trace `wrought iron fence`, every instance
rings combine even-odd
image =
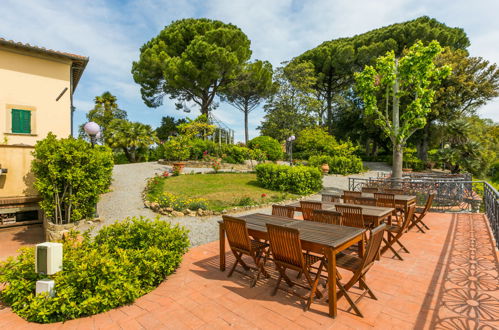
[[[497,244],[499,248],[499,192],[487,182],[483,181],[478,181],[464,180],[468,178],[463,176],[458,178],[446,177],[442,178],[418,177],[407,177],[400,180],[389,178],[349,178],[349,190],[359,191],[364,187],[393,188],[394,187],[401,188],[408,193],[417,195],[417,205],[424,205],[426,199],[429,194],[435,194],[432,211],[437,212],[482,212],[486,214],[488,219]]]

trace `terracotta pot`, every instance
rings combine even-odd
[[[411,172],[414,170],[410,168],[403,168],[402,171],[405,172]]]
[[[173,163],[173,171],[175,172],[179,172],[177,173],[181,174],[186,164],[187,163],[181,162],[176,162],[178,163]]]
[[[330,168],[328,164],[326,163],[324,164],[322,164],[321,167],[323,173],[325,174],[329,173]]]

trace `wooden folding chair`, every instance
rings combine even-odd
[[[378,201],[374,198],[370,197],[359,197],[355,199],[355,204],[363,205],[376,206],[377,202]]]
[[[342,225],[347,226],[361,228],[365,228],[365,225],[361,207],[345,205],[335,205],[336,211],[342,214]]]
[[[430,194],[427,199],[424,207],[420,213],[415,211],[415,212],[412,223],[411,222],[410,228],[414,227],[415,225],[421,233],[425,233],[424,229],[420,226],[422,226],[428,230],[431,229],[423,222],[423,218],[425,217],[432,205],[433,200],[435,196],[434,194]]]
[[[324,202],[340,202],[340,197],[336,196],[338,195],[326,194],[322,194],[321,200]]]
[[[272,215],[290,218],[294,218],[294,211],[295,211],[294,207],[285,205],[274,205],[276,204],[272,205]]]
[[[376,206],[383,207],[394,208],[394,211],[392,212],[392,216],[396,216],[395,217],[398,223],[399,221],[399,217],[398,215],[400,210],[396,208],[395,198],[395,194],[385,193],[374,193],[374,196],[376,200]]]
[[[296,285],[306,289],[310,289],[310,294],[308,298],[300,297],[308,300],[304,311],[309,309],[314,297],[321,298],[322,294],[317,289],[318,284],[322,270],[324,266],[324,257],[320,256],[303,253],[298,229],[293,228],[283,227],[270,224],[266,224],[270,245],[270,249],[272,253],[274,262],[279,273],[279,277],[276,285],[271,295],[275,295],[283,278],[290,287]],[[286,274],[286,269],[291,269],[303,273],[307,279],[308,287],[298,282],[293,282]],[[314,279],[312,279],[311,266],[320,262],[317,272]]]
[[[229,245],[236,259],[236,260],[227,277],[231,277],[237,266],[239,264],[247,271],[250,269],[257,270],[257,273],[252,276],[252,280],[250,284],[251,287],[255,286],[261,273],[268,278],[269,274],[265,271],[264,266],[268,255],[266,251],[269,245],[266,243],[250,239],[245,221],[237,218],[223,215],[223,219],[224,225]],[[247,255],[252,258],[256,266],[248,266],[242,259],[242,255]]]
[[[319,222],[323,223],[339,225],[342,225],[342,217],[341,213],[335,211],[325,210],[314,210],[312,216],[311,221]]]
[[[362,196],[362,193],[357,191],[344,191],[343,194],[343,199],[345,203],[355,203],[355,199]]]
[[[415,209],[415,205],[414,204],[409,207],[408,213],[405,216],[402,225],[388,225],[386,228],[387,235],[387,239],[382,238],[385,244],[381,251],[381,255],[385,253],[389,248],[394,254],[394,256],[398,257],[401,261],[403,259],[398,252],[394,247],[394,244],[397,243],[404,252],[410,253],[406,247],[400,242],[400,238],[404,235],[407,230],[409,225],[413,220],[414,213]]]
[[[361,318],[363,316],[356,304],[367,294],[373,299],[378,300],[366,283],[365,277],[366,273],[370,270],[374,263],[380,247],[386,225],[383,224],[370,231],[369,239],[364,256],[362,258],[349,254],[339,253],[336,258],[336,263],[337,267],[345,269],[352,272],[353,274],[349,281],[345,284],[341,284],[341,279],[338,275],[336,282],[339,289],[338,300],[341,296],[345,296],[351,307]],[[357,300],[353,301],[348,292],[358,281],[359,285],[359,288],[364,290],[363,291]]]
[[[375,193],[379,191],[380,190],[376,187],[362,187],[361,191],[367,193]]]
[[[300,201],[300,206],[304,221],[305,220],[311,220],[313,211],[316,210],[322,209],[322,204],[321,202],[307,201]]]

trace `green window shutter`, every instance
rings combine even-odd
[[[27,134],[31,133],[31,111],[26,110],[12,109],[12,133],[22,133]]]

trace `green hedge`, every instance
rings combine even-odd
[[[258,182],[265,188],[280,191],[284,191],[303,195],[315,192],[322,188],[322,176],[320,170],[316,168],[304,166],[297,166],[291,167],[286,165],[268,164],[260,164],[255,167]]]
[[[276,161],[283,158],[283,152],[281,144],[275,139],[271,137],[267,136],[260,136],[252,139],[247,144],[250,149],[259,149],[265,152],[268,160]]]
[[[141,218],[129,218],[103,228],[92,240],[87,232],[83,242],[79,242],[75,235],[64,243],[63,271],[49,277],[56,281],[56,293],[53,298],[43,294],[35,296],[35,285],[37,280],[47,277],[34,273],[34,247],[24,248],[19,256],[0,263],[0,283],[6,283],[6,287],[0,292],[0,300],[9,305],[15,313],[29,321],[43,323],[57,322],[97,314],[132,302],[139,297],[152,290],[179,266],[183,254],[188,250],[189,242],[186,229],[158,220],[153,221]]]
[[[323,164],[327,163],[329,166],[329,173],[346,175],[348,174],[359,173],[364,170],[362,162],[360,158],[352,155],[348,157],[340,156],[310,156],[308,164],[310,165],[308,166],[319,167]]]

